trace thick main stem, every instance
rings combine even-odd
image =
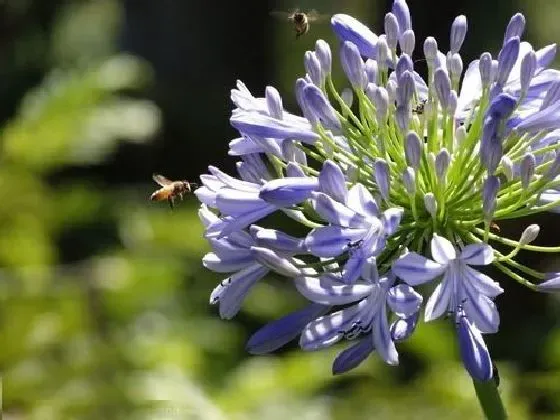
[[[493,380],[482,382],[473,379],[473,383],[480,405],[485,416],[489,420],[500,420],[507,419],[507,415],[496,384]]]

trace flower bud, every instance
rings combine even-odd
[[[448,99],[447,111],[449,115],[454,116],[457,108],[458,99],[457,97],[457,93],[453,90],[451,90]]]
[[[308,75],[313,83],[317,86],[321,86],[322,80],[323,82],[323,77],[321,69],[321,65],[315,53],[311,51],[307,51],[304,56],[304,66]]]
[[[512,37],[516,37],[521,38],[524,31],[526,22],[525,17],[521,13],[517,13],[511,18],[508,24],[505,32],[503,44],[505,45]]]
[[[501,165],[503,173],[509,183],[513,178],[513,164],[510,158],[507,155],[503,155],[501,159]]]
[[[340,130],[341,124],[336,113],[336,112],[322,92],[318,87],[312,84],[308,84],[304,89],[304,97],[308,106],[316,116],[316,117],[320,119],[327,128],[332,129]]]
[[[435,158],[435,166],[437,178],[441,181],[445,181],[445,176],[451,160],[451,157],[449,153],[446,148],[443,148],[437,155]]]
[[[408,165],[415,169],[419,169],[420,162],[423,146],[423,144],[417,133],[411,130],[406,136],[405,141],[405,157]]]
[[[376,61],[371,59],[366,60],[366,61],[364,66],[367,78],[369,83],[377,84],[378,74],[378,65]]]
[[[427,211],[432,217],[435,217],[437,212],[437,202],[433,193],[429,192],[424,195],[424,204]]]
[[[390,179],[390,175],[389,166],[385,160],[381,159],[377,159],[374,165],[374,170],[376,183],[379,189],[381,196],[387,201],[389,197]]]
[[[444,70],[440,68],[440,69],[436,70],[434,74],[434,84],[437,96],[442,108],[446,109],[448,106],[448,100],[451,89],[451,86],[449,78],[447,74]]]
[[[505,43],[498,56],[498,67],[497,71],[496,82],[500,85],[504,85],[508,79],[512,69],[514,65],[517,60],[519,54],[520,44],[520,40],[518,36],[512,37]]]
[[[536,164],[536,160],[535,156],[531,153],[526,153],[523,158],[520,165],[520,174],[521,182],[523,189],[527,189],[534,175],[535,171]]]
[[[395,51],[398,41],[400,32],[398,23],[397,19],[395,15],[391,13],[386,13],[384,21],[384,25],[386,37],[386,41],[388,46],[390,50]]]
[[[309,84],[306,80],[302,78],[297,78],[295,86],[295,92],[296,100],[305,118],[309,120],[312,125],[317,125],[318,119],[312,111],[308,105],[305,99],[304,95],[304,91],[305,87]]]
[[[409,196],[413,196],[415,194],[416,190],[416,178],[414,169],[412,167],[408,166],[403,173],[402,178],[404,187],[406,191]]]
[[[348,88],[344,88],[341,92],[341,94],[340,95],[344,103],[349,107],[351,107],[353,102],[353,92],[352,90]]]
[[[403,53],[412,56],[415,46],[415,35],[413,31],[414,30],[409,29],[404,32],[403,33],[400,40],[400,46]]]
[[[400,80],[398,82],[396,93],[396,101],[398,106],[408,106],[413,97],[415,93],[415,84],[413,76],[410,71],[406,70],[401,76]]]
[[[397,62],[396,68],[395,71],[397,79],[397,82],[400,83],[400,79],[405,71],[413,72],[413,63],[409,55],[404,53],[402,54],[401,54]]]
[[[357,47],[355,44],[349,41],[345,41],[342,45],[341,52],[341,62],[343,69],[353,88],[358,89],[364,89],[366,85],[364,63]]]
[[[535,51],[529,51],[523,58],[521,62],[520,77],[521,92],[525,95],[529,87],[530,83],[535,74],[537,66],[537,57]]]
[[[497,194],[499,190],[500,186],[500,181],[497,176],[491,175],[485,180],[483,188],[483,211],[485,218],[488,222],[492,217],[495,210]]]
[[[294,162],[289,162],[287,166],[286,167],[286,177],[306,177],[306,175],[300,165]]]
[[[455,139],[457,146],[460,146],[463,142],[466,137],[467,134],[466,129],[464,125],[459,125],[455,130]]]
[[[283,109],[282,100],[278,91],[273,87],[267,86],[265,90],[265,94],[266,102],[269,113],[270,116],[274,118],[281,119],[283,118]]]
[[[492,81],[491,75],[492,67],[492,58],[491,53],[485,52],[480,56],[479,65],[479,70],[482,84],[483,88],[487,88]]]
[[[463,63],[461,57],[458,53],[455,53],[450,55],[447,61],[447,65],[452,79],[458,82],[461,76],[463,69]]]
[[[316,41],[315,48],[315,52],[316,56],[320,63],[323,76],[325,76],[331,73],[332,63],[332,56],[330,47],[328,43],[320,39]]]
[[[405,132],[409,129],[410,120],[412,116],[411,108],[409,104],[404,104],[406,105],[398,106],[395,112],[395,117],[397,125],[401,132]]]
[[[453,53],[457,53],[460,49],[463,43],[468,29],[466,16],[460,15],[455,18],[451,27],[450,38],[450,51]]]
[[[523,246],[531,243],[537,238],[540,231],[540,228],[538,224],[531,224],[524,230],[519,241],[520,245]]]
[[[383,72],[387,70],[387,60],[389,56],[389,48],[385,39],[381,38],[379,38],[377,44],[377,57],[376,57],[378,65],[379,70]]]
[[[392,7],[392,13],[396,16],[401,34],[405,31],[411,28],[411,18],[408,6],[405,0],[395,0]]]
[[[433,63],[437,56],[438,51],[438,47],[437,42],[434,37],[427,37],[424,42],[423,51],[424,49],[424,55],[428,64],[429,64]]]
[[[396,97],[397,84],[395,80],[391,79],[389,79],[386,85],[386,87],[388,95],[388,101],[390,104],[394,104]]]
[[[373,97],[376,110],[376,116],[378,124],[385,124],[387,119],[389,99],[387,90],[382,87],[377,87],[373,93]]]

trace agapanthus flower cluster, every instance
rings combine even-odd
[[[560,72],[547,68],[557,53],[555,44],[536,50],[521,39],[526,25],[523,14],[512,16],[497,55],[485,52],[465,68],[459,52],[467,33],[467,17],[459,15],[451,25],[448,52],[441,52],[435,39],[429,36],[418,48],[406,1],[395,0],[391,12],[385,15],[385,34],[377,35],[357,20],[343,13],[332,16],[331,26],[339,41],[339,61],[347,78],[343,86],[336,87],[330,73],[333,65],[331,46],[321,40],[304,57],[305,76],[295,82],[295,94],[302,116],[285,111],[279,91],[267,86],[264,98],[255,98],[241,81],[231,94],[235,107],[230,122],[241,136],[230,142],[229,155],[241,157],[237,165],[238,179],[211,166],[196,194],[202,203],[200,214],[212,251],[203,258],[205,267],[228,276],[211,292],[211,303],[218,305],[222,319],[235,317],[252,286],[271,272],[289,279],[310,304],[263,327],[248,342],[248,351],[257,354],[271,352],[298,337],[302,350],[317,350],[345,340],[350,345],[334,359],[333,373],[342,373],[355,367],[374,352],[390,365],[398,364],[397,344],[414,333],[422,310],[424,322],[447,317],[454,321],[463,364],[472,377],[483,382],[493,377],[492,363],[483,335],[498,332],[500,318],[494,299],[504,291],[500,285],[481,271],[490,264],[514,280],[534,290],[553,290],[560,285],[560,274],[538,272],[514,260],[520,250],[555,252],[560,249],[531,245],[539,233],[538,225],[528,225],[518,241],[499,236],[499,221],[560,209],[560,156],[557,152],[560,135]],[[305,227],[297,237],[267,225],[265,219],[273,213],[282,214]],[[428,67],[425,79],[415,71],[414,64],[422,54]],[[434,290],[425,298],[414,288],[430,281]]]

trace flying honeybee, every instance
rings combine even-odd
[[[177,196],[182,200],[184,194],[189,193],[192,191],[191,185],[195,185],[185,181],[172,181],[163,176],[158,174],[154,174],[152,179],[162,187],[153,193],[150,198],[153,201],[160,201],[167,200],[171,208],[173,209],[174,204],[174,200]]]
[[[296,9],[296,10],[290,13],[284,12],[271,12],[271,15],[279,18],[287,20],[293,23],[294,29],[296,33],[296,39],[305,34],[309,31],[311,22],[318,22],[328,20],[329,16],[320,14],[316,11],[312,10],[306,13],[300,11]]]

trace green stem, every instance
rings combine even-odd
[[[507,415],[495,382],[493,380],[482,382],[477,381],[473,379],[473,383],[477,397],[485,417],[489,420],[498,420],[507,419]]]

